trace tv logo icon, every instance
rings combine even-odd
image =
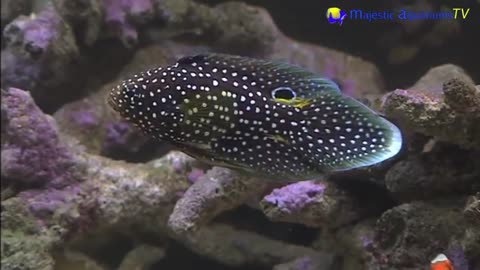
[[[327,11],[326,16],[329,23],[332,24],[337,23],[340,25],[342,25],[343,21],[346,17],[346,12],[337,7],[331,7],[327,9]]]

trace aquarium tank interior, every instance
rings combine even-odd
[[[374,0],[370,1],[264,0],[1,0],[1,269],[12,270],[480,270],[480,0]]]

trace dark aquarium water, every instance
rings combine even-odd
[[[185,0],[1,0],[1,268],[8,270],[359,270],[480,270],[480,1],[454,0],[323,1],[251,0],[239,1]]]

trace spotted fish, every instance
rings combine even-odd
[[[155,68],[130,77],[111,90],[108,103],[125,118],[155,138],[170,143],[189,155],[212,164],[231,168],[272,179],[292,181],[318,178],[333,172],[368,166],[390,158],[398,153],[402,144],[401,134],[398,128],[361,103],[342,94],[338,86],[332,81],[319,76],[302,68],[285,63],[221,54],[207,54],[181,58],[172,66]]]

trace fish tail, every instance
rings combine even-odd
[[[402,144],[402,137],[399,128],[360,102],[334,91],[328,91],[318,97],[305,109],[304,113],[307,117],[309,126],[307,128],[309,136],[314,141],[313,148],[314,155],[316,162],[324,166],[327,170],[334,171],[339,171],[372,165],[390,158],[394,156],[401,150]]]

